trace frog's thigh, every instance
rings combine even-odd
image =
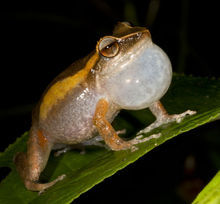
[[[39,178],[41,172],[42,172],[46,165],[48,160],[51,149],[51,145],[49,143],[47,139],[40,130],[35,131],[37,132],[31,132],[31,135],[28,142],[27,159],[27,163],[29,171],[28,172],[28,179],[33,181],[37,181]]]
[[[36,131],[32,129],[30,132],[30,138],[29,138],[27,147],[28,147],[27,153],[18,153],[15,158],[15,164],[18,171],[20,175],[24,181],[25,185],[28,190],[37,191],[41,191],[51,186],[61,179],[59,178],[51,182],[42,184],[41,183],[37,183],[39,179],[40,174],[46,166],[51,149],[51,146],[48,141],[44,136],[41,131],[38,130]]]
[[[131,148],[131,143],[123,140],[119,137],[114,129],[111,125],[107,120],[106,118],[106,114],[108,110],[108,102],[104,99],[100,99],[96,106],[95,114],[94,115],[93,120],[94,124],[97,128],[99,133],[103,138],[105,142],[112,150],[117,150],[115,151]]]

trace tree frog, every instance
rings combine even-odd
[[[149,30],[143,27],[132,27],[129,23],[123,22],[119,22],[115,27],[112,35],[103,37],[97,42],[96,49],[87,56],[75,62],[55,78],[43,94],[39,102],[33,112],[29,139],[27,143],[27,153],[17,153],[14,158],[15,165],[28,190],[37,191],[42,191],[52,186],[58,181],[63,179],[66,175],[62,175],[53,181],[46,183],[39,183],[39,177],[47,163],[51,150],[63,148],[76,144],[88,143],[97,139],[97,144],[101,137],[107,146],[113,151],[117,151],[129,149],[134,149],[135,145],[146,140],[140,136],[130,140],[126,141],[119,137],[117,133],[111,125],[111,123],[117,115],[121,109],[136,110],[149,108],[156,118],[156,121],[141,132],[147,132],[160,125],[174,120],[179,121],[186,115],[196,113],[190,110],[178,115],[168,115],[166,111],[159,100],[166,92],[170,85],[172,77],[172,72],[170,60],[163,50],[152,42],[151,36]]]

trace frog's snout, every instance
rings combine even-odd
[[[148,29],[144,29],[146,30],[142,31],[142,35],[147,36],[145,37],[151,38],[151,34],[149,30]]]

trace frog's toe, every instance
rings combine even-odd
[[[45,190],[57,183],[59,181],[63,180],[66,176],[67,175],[63,174],[61,175],[51,182],[43,184],[37,183],[39,184],[34,184],[37,185],[39,186],[39,192],[38,193],[39,195],[45,192]]]
[[[131,141],[132,144],[134,145],[148,141],[152,139],[156,139],[160,137],[161,135],[161,133],[157,133],[159,134],[154,134],[147,137],[142,136],[144,135],[139,135],[132,140]]]
[[[116,131],[117,136],[118,135],[122,134],[126,134],[126,129],[124,129]]]
[[[56,157],[57,157],[71,150],[72,148],[69,146],[68,146],[64,148],[55,152],[54,155]]]
[[[140,131],[139,131],[137,135],[140,135],[144,133],[147,133],[160,126],[168,123],[176,121],[178,123],[179,123],[188,115],[192,115],[196,114],[196,111],[195,111],[188,110],[184,112],[179,114],[175,114],[171,115],[165,114],[157,118],[156,121],[151,124],[144,129]]]
[[[170,115],[170,120],[173,121],[174,120],[178,123],[180,123],[183,119],[184,117],[188,115],[192,115],[196,114],[196,111],[188,110],[180,114],[178,114]]]

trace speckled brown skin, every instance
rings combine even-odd
[[[115,28],[113,32],[113,36],[108,36],[101,39],[97,44],[96,49],[83,59],[77,61],[71,65],[57,77],[53,81],[48,87],[42,96],[38,104],[33,112],[32,125],[30,132],[30,137],[27,144],[27,153],[17,153],[14,160],[16,167],[28,190],[37,191],[41,191],[53,185],[58,181],[64,179],[64,174],[51,182],[42,184],[38,182],[40,174],[46,166],[51,150],[70,145],[82,143],[98,135],[102,136],[105,142],[111,149],[116,151],[131,148],[139,142],[137,140],[129,141],[123,141],[117,134],[111,125],[111,123],[122,107],[112,101],[109,95],[108,90],[104,89],[106,79],[108,79],[109,73],[114,75],[117,69],[111,67],[112,64],[117,65],[120,61],[121,67],[131,60],[131,56],[141,49],[143,42],[145,43],[145,48],[152,45],[150,34],[147,29],[139,27],[132,27],[125,23],[119,23]],[[103,39],[109,39],[117,41],[117,46],[110,44],[103,53],[106,55],[111,54],[109,58],[101,56],[100,44]],[[156,102],[149,107],[156,117],[160,117],[166,115],[164,108]],[[142,108],[137,106],[135,109]],[[56,87],[58,90],[56,93]]]

